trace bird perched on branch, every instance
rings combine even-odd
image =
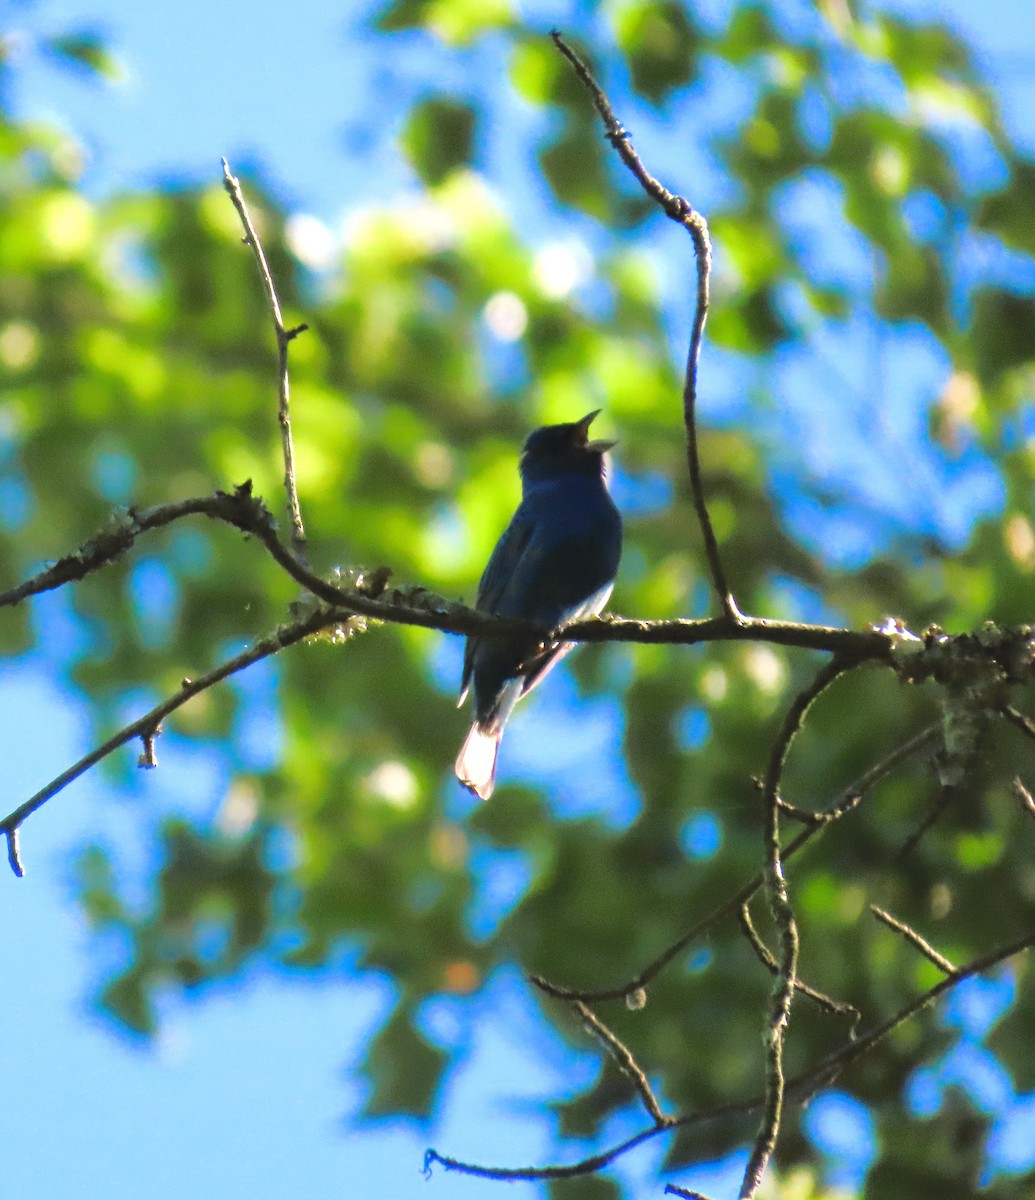
[[[600,612],[611,593],[621,556],[622,521],[608,491],[604,455],[615,443],[589,440],[588,431],[599,409],[575,422],[538,428],[526,439],[519,465],[523,499],[495,548],[479,584],[476,609],[491,615],[534,622],[550,629]],[[514,707],[574,645],[569,642],[539,642],[522,635],[498,638],[471,637],[467,638],[459,703],[463,704],[469,689],[474,689],[474,720],[454,766],[459,781],[482,799],[488,799],[494,789],[497,754],[504,727]]]

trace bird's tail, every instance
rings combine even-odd
[[[455,765],[455,772],[459,781],[483,800],[489,800],[494,788],[498,750],[503,731],[502,726],[497,724],[491,729],[482,729],[476,721],[472,726],[460,750]]]

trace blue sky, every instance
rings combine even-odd
[[[528,1023],[517,979],[501,975],[469,1026],[467,1016],[445,1007],[429,1015],[441,1034],[468,1047],[466,1069],[448,1089],[442,1123],[432,1131],[401,1124],[364,1129],[350,1121],[363,1092],[351,1068],[392,999],[389,982],[341,973],[305,982],[257,974],[192,1003],[169,1002],[162,1036],[154,1046],[137,1045],[95,1017],[88,999],[103,970],[72,899],[71,854],[87,838],[142,844],[155,812],[178,796],[203,807],[225,782],[189,768],[190,748],[165,743],[162,770],[141,778],[139,797],[112,802],[102,776],[87,776],[35,816],[25,838],[26,880],[0,875],[6,919],[0,927],[7,1086],[0,1107],[6,1136],[2,1177],[9,1194],[27,1200],[67,1196],[80,1200],[326,1197],[498,1197],[501,1186],[437,1174],[426,1183],[420,1171],[425,1146],[502,1163],[541,1161],[548,1147],[534,1101],[561,1093],[592,1066]],[[459,53],[400,38],[391,59],[360,30],[368,5],[309,0],[226,3],[210,0],[46,0],[13,8],[27,29],[57,32],[86,25],[104,30],[127,67],[125,82],[109,88],[70,79],[23,52],[15,102],[22,113],[55,118],[82,137],[90,154],[83,186],[95,194],[149,186],[158,180],[218,180],[220,155],[238,169],[259,161],[291,207],[336,227],[355,206],[391,200],[416,186],[392,141],[408,98],[425,88],[457,87],[491,66],[492,48]],[[52,680],[44,659],[33,659],[0,679],[6,791],[11,807],[88,749],[86,718]],[[976,39],[991,73],[1003,86],[1007,123],[1030,149],[1035,141],[1035,50],[1033,10],[1022,0],[901,4],[912,15],[943,14]],[[527,769],[536,724],[553,720],[544,700],[509,746],[514,769]],[[629,1162],[629,1178],[644,1181],[658,1164],[652,1148]],[[566,6],[536,3],[532,15],[563,25]],[[541,1195],[538,1188],[514,1184],[505,1194],[515,1200]],[[502,99],[511,120],[525,119],[518,101]],[[499,169],[512,180],[522,164],[502,161]],[[596,727],[605,736],[613,714],[600,712]],[[724,1187],[703,1175],[693,1186]],[[637,1128],[620,1119],[609,1133]],[[526,180],[521,196],[539,204]]]

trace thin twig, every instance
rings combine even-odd
[[[936,823],[951,804],[959,795],[959,789],[944,785],[917,826],[906,839],[894,856],[894,862],[900,862],[907,857],[916,847],[925,835]]]
[[[12,838],[24,821],[45,803],[93,766],[131,740],[152,733],[165,718],[195,696],[227,678],[328,626],[342,622],[342,612],[322,607],[303,619],[281,628],[257,642],[245,651],[196,679],[184,679],[179,691],[124,728],[73,764],[0,821],[0,832],[7,837],[10,863],[16,875],[23,874],[17,852],[17,845]]]
[[[901,936],[931,962],[947,975],[955,975],[957,969],[954,964],[938,952],[918,933],[909,926],[876,905],[870,904],[870,910],[876,918]]]
[[[799,979],[794,979],[794,988],[813,1002],[819,1007],[837,1016],[847,1017],[850,1021],[849,1036],[853,1037],[862,1015],[853,1005],[835,1000]],[[779,965],[755,928],[750,912],[749,903],[744,903],[738,911],[738,916],[742,930],[759,959],[769,972],[775,975],[779,969]]]
[[[1030,739],[1035,740],[1035,721],[1011,705],[1004,705],[1001,711],[1003,716],[1005,717]]]
[[[765,881],[763,873],[759,872],[745,883],[740,889],[698,921],[630,980],[612,987],[590,991],[563,987],[535,974],[529,976],[530,982],[546,994],[558,999],[583,1001],[589,1003],[622,999],[644,988],[682,952],[723,918],[736,911],[762,888]],[[855,809],[864,797],[890,773],[935,743],[941,734],[941,725],[932,725],[911,738],[858,778],[825,810],[817,814],[817,823],[801,831],[788,844],[781,855],[785,863],[820,832]]]
[[[605,129],[606,137],[648,196],[661,207],[665,215],[686,229],[693,241],[697,272],[697,296],[683,386],[683,415],[687,438],[687,459],[694,507],[702,533],[713,586],[725,619],[733,625],[742,618],[728,585],[706,500],[699,456],[696,414],[698,366],[704,329],[708,313],[711,263],[711,248],[707,220],[683,198],[670,192],[648,172],[632,145],[629,133],[618,120],[606,95],[597,83],[588,67],[557,31],[553,30],[551,37],[557,49],[567,60],[591,97]]]
[[[1025,810],[1029,815],[1035,818],[1035,798],[1023,783],[1019,777],[1015,777],[1013,783],[1014,791]]]
[[[624,1044],[587,1005],[580,1001],[575,1001],[572,1006],[585,1027],[602,1043],[620,1069],[634,1084],[645,1108],[658,1126],[668,1125],[668,1120],[662,1112],[645,1074],[636,1061],[632,1054]]]
[[[290,343],[309,327],[303,324],[290,328],[285,326],[275,285],[259,238],[252,221],[237,178],[230,171],[227,160],[221,159],[225,188],[238,214],[245,232],[244,241],[252,250],[258,267],[274,328],[278,353],[278,382],[279,390],[278,419],[281,431],[282,451],[285,469],[284,482],[289,520],[291,527],[291,544],[296,554],[302,561],[306,561],[306,539],[297,492],[290,413],[290,391],[288,365],[288,354]]]

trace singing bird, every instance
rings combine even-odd
[[[600,613],[612,590],[621,556],[622,521],[608,491],[604,454],[616,443],[589,440],[589,427],[600,410],[593,411],[577,422],[540,427],[527,437],[519,464],[523,499],[495,548],[478,586],[477,610],[506,618],[525,619],[554,630],[566,622]],[[482,799],[488,799],[494,789],[497,755],[504,728],[517,701],[531,690],[574,645],[566,641],[541,643],[524,636],[480,639],[471,635],[466,642],[459,706],[473,689],[474,720],[454,766],[459,781]]]

